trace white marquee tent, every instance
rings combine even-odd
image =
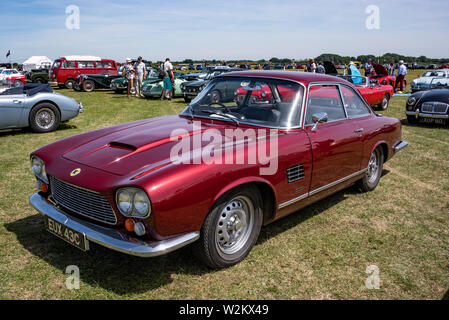
[[[38,69],[45,68],[50,66],[52,61],[47,57],[45,56],[33,56],[24,61],[23,64],[23,70],[25,71],[29,71],[33,69]]]

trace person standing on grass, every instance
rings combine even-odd
[[[368,61],[365,65],[364,67],[365,71],[365,76],[370,76],[373,72],[373,70],[372,59],[368,59]]]
[[[128,81],[127,96],[129,99],[131,95],[131,91],[133,87],[133,83],[135,76],[135,71],[132,64],[132,60],[130,58],[126,58],[126,63],[123,70],[123,74]]]
[[[168,57],[162,66],[161,70],[163,71],[163,85],[164,89],[160,100],[164,100],[164,98],[167,98],[170,102],[173,96],[174,84],[173,66],[171,63],[169,58]]]
[[[316,72],[318,73],[325,74],[326,71],[322,61],[321,61],[319,62],[318,63],[318,67],[317,65]]]
[[[394,90],[395,94],[398,86],[399,84],[400,89],[401,90],[396,93],[402,94],[404,89],[403,86],[404,81],[407,74],[407,68],[404,64],[404,61],[400,59],[399,64],[396,80],[394,88]]]
[[[142,98],[144,97],[141,90],[142,88],[142,84],[144,80],[146,77],[146,67],[142,60],[142,56],[139,56],[136,63],[135,63],[133,67],[135,71],[136,79],[135,83],[136,97],[140,97]]]

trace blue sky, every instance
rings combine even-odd
[[[24,1],[1,0],[0,21],[0,61],[4,61],[7,50],[11,48],[12,60],[20,62],[33,55],[45,55],[51,58],[73,54],[94,55],[121,60],[140,55],[149,60],[160,60],[170,56],[174,60],[189,58],[198,59],[255,59],[276,57],[301,58],[313,57],[323,53],[335,53],[343,55],[380,54],[391,52],[416,56],[423,55],[436,58],[449,57],[449,1],[445,0],[387,0],[332,1],[272,0],[238,0],[215,1],[191,0],[103,1],[50,1],[46,0]],[[380,10],[380,30],[369,30],[364,26],[367,15],[364,11],[368,5],[377,5]],[[66,15],[65,10],[68,5],[77,5],[80,10],[80,30],[69,30],[65,28]]]

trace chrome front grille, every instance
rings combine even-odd
[[[50,187],[52,195],[57,204],[73,212],[90,218],[107,224],[116,224],[117,222],[116,216],[107,199],[102,195],[96,192],[81,188],[64,182],[54,177],[50,176]]]
[[[422,112],[435,113],[439,113],[443,114],[447,113],[449,105],[441,102],[425,102],[427,103],[423,103],[421,109]]]

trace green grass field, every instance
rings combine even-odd
[[[437,299],[448,298],[449,280],[449,138],[447,126],[430,124],[408,125],[404,114],[406,97],[394,97],[389,108],[383,115],[403,119],[403,138],[411,144],[385,165],[384,175],[375,191],[363,194],[353,187],[349,188],[264,228],[256,245],[248,257],[241,263],[225,270],[213,271],[206,268],[193,257],[188,247],[162,257],[147,259],[127,256],[92,244],[90,252],[84,253],[45,231],[42,219],[28,204],[28,196],[35,192],[35,180],[29,168],[29,153],[39,147],[65,137],[89,130],[139,119],[177,113],[186,106],[181,98],[170,101],[132,99],[106,91],[82,93],[66,90],[58,90],[62,93],[82,101],[86,109],[85,113],[63,125],[58,131],[46,134],[37,134],[24,130],[0,133],[0,298],[5,299],[285,299]],[[80,267],[81,282],[79,290],[68,290],[65,285],[66,277],[65,270],[70,264]],[[380,290],[365,288],[366,268],[371,265],[379,266]],[[419,73],[412,70],[407,78],[409,83]]]

